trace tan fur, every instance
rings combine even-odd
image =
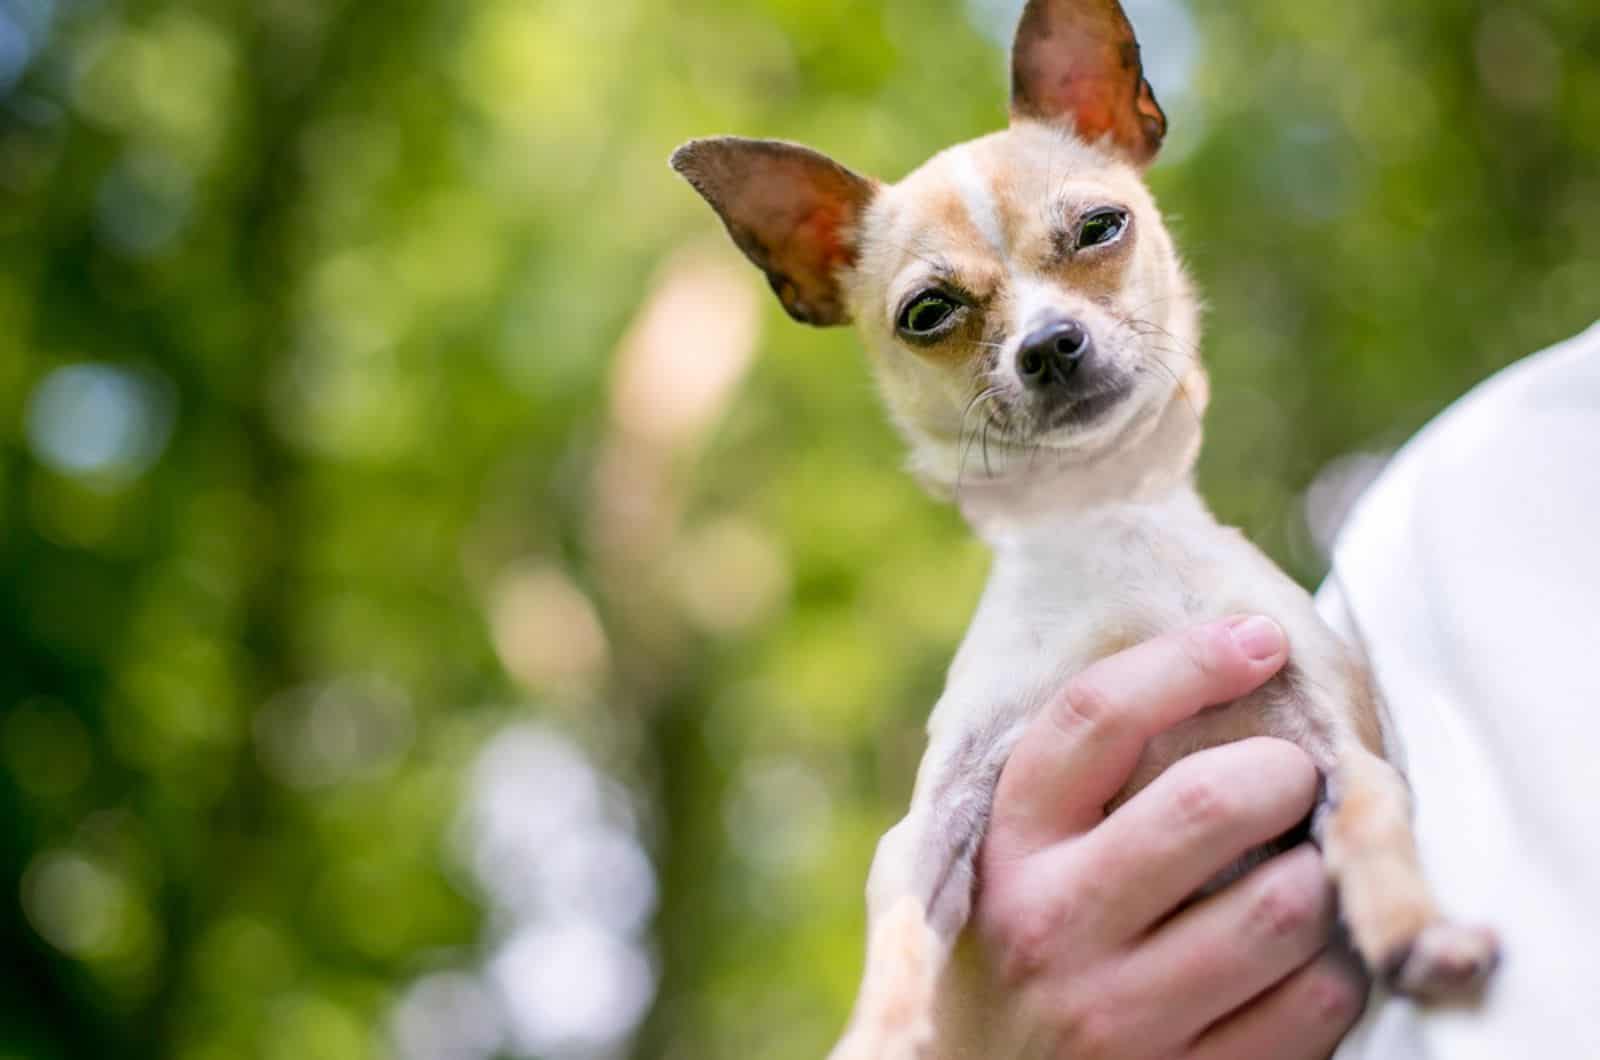
[[[1386,769],[1374,768],[1370,762],[1353,757],[1345,775],[1351,790],[1341,793],[1321,837],[1331,871],[1344,880],[1341,897],[1362,951],[1389,955],[1413,940],[1434,916],[1425,892],[1418,893],[1410,866],[1414,858],[1404,791]]]
[[[868,946],[869,973],[864,977],[865,988],[857,1004],[859,1016],[852,1030],[832,1052],[833,1060],[915,1060],[932,1040],[935,980],[938,971],[937,942],[925,922],[924,912],[916,901],[908,897],[896,903],[873,927]]]
[[[1353,651],[1346,656],[1347,678],[1345,685],[1352,691],[1352,699],[1348,706],[1348,716],[1354,735],[1360,746],[1373,755],[1382,758],[1385,752],[1382,724],[1382,707],[1370,671]]]

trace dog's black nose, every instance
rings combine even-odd
[[[1017,354],[1017,369],[1022,382],[1030,388],[1040,388],[1065,382],[1071,376],[1090,349],[1090,340],[1087,330],[1078,322],[1070,319],[1057,322],[1038,329],[1025,337]]]

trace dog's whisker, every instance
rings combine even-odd
[[[981,446],[985,472],[985,477],[994,478],[989,456],[988,441],[988,433],[993,421],[992,416],[986,416],[983,425],[981,440]]]
[[[1198,347],[1194,342],[1182,338],[1166,328],[1147,319],[1135,317],[1130,317],[1132,324],[1148,329],[1146,333],[1157,333],[1165,336],[1185,349],[1187,356],[1198,358],[1199,353]]]
[[[1197,425],[1203,423],[1202,413],[1194,405],[1185,386],[1171,367],[1159,361],[1152,361],[1139,367],[1146,369],[1155,368],[1160,370],[1171,379],[1174,384],[1176,392],[1193,416]]]
[[[964,476],[964,470],[973,445],[977,442],[979,433],[994,416],[993,402],[1003,391],[1001,387],[991,384],[977,392],[968,402],[963,411],[958,432],[958,457],[954,491],[959,496]],[[982,411],[985,418],[982,424],[968,436],[966,432],[966,421],[974,411]]]

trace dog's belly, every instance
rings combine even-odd
[[[1105,808],[1108,814],[1127,801],[1179,759],[1209,748],[1255,736],[1269,736],[1291,741],[1306,751],[1318,764],[1330,761],[1332,748],[1325,734],[1309,720],[1309,708],[1296,695],[1297,676],[1291,664],[1255,692],[1231,703],[1211,708],[1161,733],[1148,743],[1129,781]],[[1300,843],[1309,837],[1309,818],[1280,837],[1245,852],[1217,874],[1195,894],[1196,899],[1220,889],[1269,858]],[[1318,801],[1324,797],[1324,790],[1319,790]]]
[[[1300,701],[1295,691],[1297,676],[1292,663],[1256,691],[1234,702],[1208,709],[1157,735],[1148,742],[1128,782],[1107,807],[1108,813],[1125,802],[1180,758],[1209,748],[1256,736],[1268,736],[1286,740],[1303,748],[1319,765],[1331,761],[1332,747],[1321,727],[1312,722],[1309,706]]]

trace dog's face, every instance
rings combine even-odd
[[[1177,400],[1198,410],[1206,392],[1196,353],[1196,306],[1174,248],[1139,173],[1159,147],[1166,123],[1142,74],[1131,28],[1115,0],[1029,0],[1013,50],[1012,124],[1008,130],[945,150],[893,186],[870,181],[803,147],[728,138],[691,142],[674,155],[674,164],[720,213],[735,241],[766,274],[792,317],[818,325],[855,320],[871,352],[888,404],[913,445],[916,468],[939,485],[955,484],[981,444],[983,475],[1026,474],[1042,451],[1085,460],[1111,450]]]
[[[1178,383],[1194,370],[1194,303],[1161,218],[1135,167],[1108,150],[1087,146],[1070,132],[1039,121],[1018,121],[1008,130],[943,152],[896,185],[879,189],[859,222],[856,265],[841,277],[849,308],[874,358],[887,400],[918,454],[918,466],[938,480],[958,474],[981,450],[981,474],[1016,473],[1041,466],[1036,450],[1096,453],[1175,399]]]

